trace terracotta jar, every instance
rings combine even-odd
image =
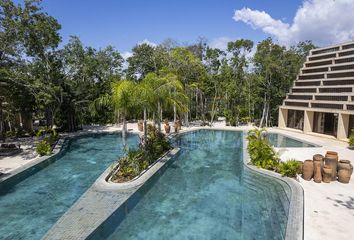
[[[321,168],[322,161],[321,159],[317,159],[313,161],[314,170],[314,174],[313,179],[314,177],[314,182],[319,183],[321,183],[322,179],[322,166]]]
[[[311,160],[305,160],[303,166],[302,173],[303,171],[302,175],[303,179],[308,180],[306,181],[310,181],[313,176],[314,168],[313,161]]]
[[[338,160],[338,156],[329,154],[326,154],[326,156],[324,160],[325,161],[325,165],[330,166],[332,170],[332,181],[335,181],[337,177],[337,168]]]
[[[176,120],[174,124],[175,133],[176,132],[177,132],[181,130],[181,124],[180,120]]]
[[[325,165],[323,168],[323,170],[322,181],[326,183],[330,183],[330,182],[332,179],[332,170],[330,166]]]
[[[299,165],[298,166],[297,172],[298,174],[302,174],[303,164],[303,162],[301,161],[297,161]]]
[[[138,121],[138,130],[141,132],[143,132],[143,121]]]
[[[165,129],[165,133],[168,134],[170,133],[170,128],[171,128],[168,122],[165,122],[164,129]]]
[[[338,164],[338,181],[342,183],[349,183],[351,176],[353,172],[353,167],[350,162],[349,160],[340,160]]]
[[[327,151],[325,157],[328,158],[332,158],[337,159],[338,162],[338,153],[334,151]]]

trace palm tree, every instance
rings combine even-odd
[[[111,88],[111,94],[107,94],[102,96],[98,98],[90,104],[90,111],[93,115],[97,114],[97,110],[105,106],[112,106],[115,112],[119,112],[123,118],[122,135],[125,143],[127,128],[126,119],[129,113],[133,110],[138,107],[137,92],[137,85],[134,81],[123,80],[121,81],[117,81],[112,83]]]
[[[129,112],[134,109],[137,105],[136,94],[137,87],[135,82],[126,80],[121,81],[113,83],[112,86],[112,104],[115,110],[120,112],[122,116],[123,120],[122,132],[123,138],[124,139],[125,139],[127,130],[126,118]]]
[[[161,126],[163,110],[163,106],[170,106],[172,105],[180,110],[186,110],[187,106],[188,99],[183,90],[183,84],[178,80],[177,76],[171,73],[168,73],[161,77],[158,76],[154,73],[149,73],[144,79],[141,83],[148,90],[149,94],[149,98],[148,102],[150,103],[151,108],[153,111],[157,111],[157,116],[158,114],[157,120],[158,130],[161,131]]]

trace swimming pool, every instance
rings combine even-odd
[[[298,148],[305,147],[309,148],[310,147],[317,147],[317,145],[312,144],[302,141],[280,134],[276,133],[268,132],[267,134],[266,132],[266,137],[271,144],[275,147],[280,148]]]
[[[40,239],[58,219],[92,184],[103,171],[115,160],[123,153],[121,134],[95,134],[76,138],[66,141],[64,148],[59,154],[53,157],[56,161],[45,167],[34,174],[30,172],[26,178],[17,184],[11,185],[0,184],[0,239]],[[137,145],[138,141],[138,135],[128,135],[127,145],[133,147]]]
[[[149,181],[138,194],[140,197],[135,207],[122,219],[118,226],[105,228],[114,230],[108,234],[96,235],[90,239],[101,239],[109,235],[107,239],[284,239],[289,208],[289,202],[290,188],[283,182],[250,170],[243,164],[243,132],[210,130],[200,130],[179,136],[176,141],[177,145],[181,148],[180,152],[163,174],[153,181]],[[115,218],[123,218],[118,213]],[[110,219],[114,223],[118,221]]]

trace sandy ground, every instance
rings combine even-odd
[[[351,239],[354,235],[354,177],[352,177],[349,184],[342,184],[338,182],[324,183],[316,183],[312,181],[306,181],[301,178],[298,179],[304,190],[305,207],[304,226],[304,234],[305,240],[330,240],[343,238],[344,239]],[[347,148],[348,143],[321,136],[304,134],[296,131],[283,130],[274,128],[269,130],[320,145],[320,147],[312,148],[295,148],[277,149],[283,161],[294,158],[300,160],[312,159],[313,155],[319,153],[324,155],[326,151],[330,150],[338,152],[340,159],[345,159],[350,160],[354,165],[354,151]],[[0,171],[8,173],[19,167],[29,163],[38,157],[34,152],[34,147],[33,140],[29,139],[21,141],[21,145],[24,150],[21,154],[10,157],[0,157]],[[122,128],[119,126],[92,126],[84,128],[83,132],[89,132],[116,131]],[[128,130],[134,133],[138,131],[136,123],[128,123]],[[215,122],[214,127],[226,129],[230,129],[230,127],[226,127],[224,122]],[[250,129],[252,127],[240,127],[237,129],[244,130]],[[171,123],[171,132],[175,131],[174,130]],[[190,127],[195,129],[195,126]]]

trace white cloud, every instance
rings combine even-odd
[[[144,39],[144,40],[138,43],[138,45],[144,44],[144,43],[149,45],[153,47],[157,47],[155,46],[159,45],[155,43],[148,40],[149,39]]]
[[[127,69],[129,64],[128,65],[127,59],[133,55],[133,53],[131,52],[126,51],[126,52],[121,53],[121,57],[122,56],[124,60],[122,68],[125,69]]]
[[[315,44],[324,45],[349,41],[354,39],[354,26],[353,22],[354,0],[305,0],[302,5],[297,11],[291,25],[279,20],[273,18],[264,11],[252,10],[248,8],[244,8],[236,11],[233,17],[234,21],[241,21],[252,26],[255,29],[260,29],[264,32],[273,36],[281,43],[287,45],[295,44],[299,41],[312,40]]]
[[[218,37],[220,38],[213,39],[208,45],[212,48],[217,48],[221,50],[226,50],[227,48],[227,43],[232,41],[236,41],[235,40],[228,37]]]
[[[128,60],[126,59],[130,57],[134,54],[131,52],[126,51],[127,52],[123,52],[121,55],[125,61],[126,60]]]

